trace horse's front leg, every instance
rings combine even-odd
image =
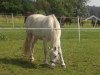
[[[45,39],[43,39],[43,43],[44,51],[44,64],[48,64],[47,55],[47,40]]]
[[[66,68],[66,65],[65,65],[62,53],[61,47],[59,47],[59,54],[61,65],[62,67]]]
[[[66,65],[65,65],[62,53],[60,41],[59,42],[58,49],[60,50],[58,52],[61,64],[62,67],[66,68]]]

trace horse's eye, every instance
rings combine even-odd
[[[54,57],[56,58],[58,56],[55,55]]]
[[[56,50],[56,47],[54,47],[54,50]]]

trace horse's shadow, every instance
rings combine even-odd
[[[40,67],[41,68],[48,68],[48,67],[42,64],[39,65],[31,63],[27,61],[22,59],[23,58],[0,58],[0,64],[3,64],[1,63],[6,64],[10,64],[19,66],[25,68],[31,68],[29,69],[33,68],[31,69],[36,69]]]

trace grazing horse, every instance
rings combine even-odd
[[[92,19],[91,23],[93,27],[100,26],[100,20],[94,20]]]
[[[54,67],[56,62],[57,62],[58,58],[60,60],[61,64],[64,68],[66,67],[63,59],[61,47],[60,41],[61,33],[60,25],[58,21],[55,16],[56,15],[43,16],[45,15],[37,14],[32,14],[34,15],[30,15],[26,20],[25,25],[26,29],[27,27],[26,32],[26,39],[24,45],[24,54],[28,55],[29,58],[32,63],[34,60],[33,54],[34,46],[38,39],[43,40],[44,54],[45,55],[44,59],[45,57],[44,62],[46,64],[48,64],[47,59],[47,42],[51,43],[50,44],[50,66],[53,67]],[[34,29],[27,29],[29,28],[36,28]]]
[[[93,27],[96,27],[98,25],[98,21],[92,19],[91,23]]]
[[[97,20],[96,25],[96,26],[100,26],[100,20]]]
[[[61,21],[60,19],[61,26],[64,26],[65,23],[70,25],[72,21],[73,20],[69,17],[63,16],[61,16]]]

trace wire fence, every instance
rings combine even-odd
[[[0,14],[0,27],[13,27],[11,28],[18,27],[22,27],[24,26],[20,25],[24,23],[24,16],[20,16],[16,15],[18,16],[14,15],[13,14],[13,13],[9,14]]]
[[[10,15],[0,15],[0,30],[26,30],[26,29],[30,30],[43,29],[50,29],[48,28],[26,28],[22,27],[24,26],[24,17],[22,16],[15,16],[12,14]],[[82,35],[81,31],[85,30],[83,31],[90,30],[100,30],[100,28],[88,27],[89,28],[84,27],[86,28],[80,26],[80,21],[79,23],[80,19],[79,17],[80,16],[76,17],[77,22],[74,28],[73,26],[71,27],[70,25],[67,29],[67,27],[61,28],[61,30],[68,30],[66,31],[71,30],[69,31],[74,30],[78,31],[77,32],[77,34],[79,42],[80,42],[81,38],[81,33]],[[55,27],[54,29],[56,29]]]

